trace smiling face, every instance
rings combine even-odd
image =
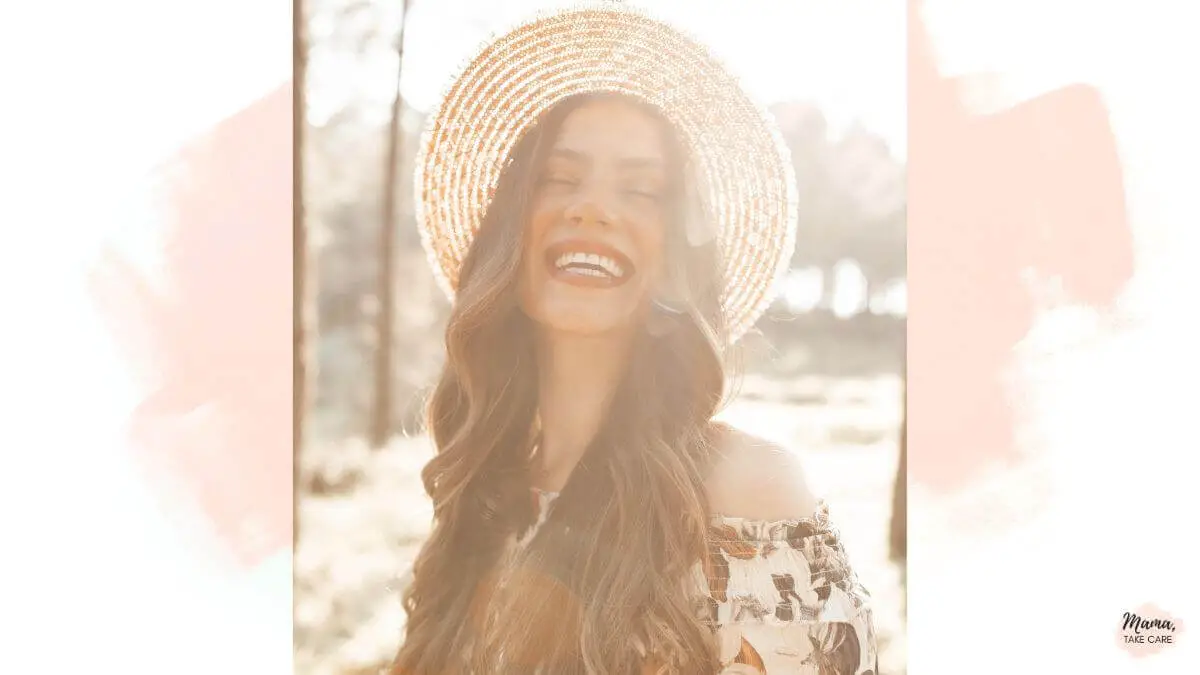
[[[526,315],[545,328],[572,333],[594,335],[626,330],[637,324],[663,274],[668,213],[672,194],[671,171],[677,171],[669,151],[665,124],[638,104],[618,98],[600,98],[581,103],[565,116],[537,174],[524,233],[519,288],[520,304]]]

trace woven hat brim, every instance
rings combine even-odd
[[[575,94],[620,93],[655,106],[674,127],[687,151],[705,213],[715,221],[725,283],[721,299],[732,341],[743,336],[771,303],[778,280],[787,269],[793,251],[797,213],[795,181],[790,155],[770,113],[751,99],[735,77],[700,42],[644,10],[610,2],[587,3],[536,15],[488,41],[467,63],[430,116],[418,152],[415,175],[416,213],[424,244],[441,287],[452,298],[457,288],[459,271],[496,188],[506,160],[521,137],[552,107]]]

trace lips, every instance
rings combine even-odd
[[[613,247],[598,242],[581,240],[572,240],[554,244],[546,249],[545,262],[552,278],[572,285],[595,288],[610,288],[625,284],[635,273],[635,267],[629,257]]]

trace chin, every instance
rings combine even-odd
[[[613,306],[619,303],[601,302],[589,302],[578,299],[556,298],[542,298],[531,307],[526,309],[526,313],[538,326],[551,331],[586,336],[595,336],[626,332],[636,325],[637,317],[636,307],[618,306]]]

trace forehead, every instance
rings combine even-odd
[[[594,155],[616,154],[660,158],[666,154],[666,140],[662,123],[655,115],[636,103],[618,98],[601,98],[583,103],[565,116],[554,147]]]

